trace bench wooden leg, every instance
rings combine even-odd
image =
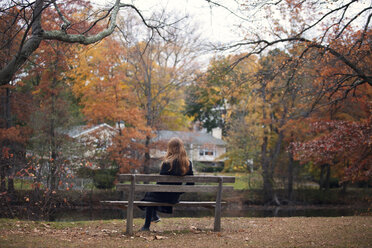
[[[127,222],[126,233],[129,235],[133,235],[133,209],[134,195],[135,179],[135,175],[132,175],[131,178],[131,187],[129,193],[128,199],[127,218]]]
[[[216,198],[215,216],[214,225],[214,231],[219,232],[221,229],[221,206],[222,188],[222,178],[219,178],[219,185]]]

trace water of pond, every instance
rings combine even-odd
[[[313,217],[326,217],[349,216],[359,215],[367,212],[367,209],[358,209],[347,207],[319,207],[315,206],[305,207],[271,207],[253,206],[242,210],[237,210],[225,209],[221,212],[223,217],[292,217],[296,216]],[[119,209],[68,209],[66,210],[58,210],[52,218],[52,220],[59,221],[72,221],[91,220],[114,219],[126,219],[126,211]],[[210,209],[196,208],[191,209],[174,209],[173,215],[163,214],[159,215],[163,217],[199,217],[214,216],[214,210]],[[134,209],[134,217],[139,218],[144,216],[144,212],[138,209]]]

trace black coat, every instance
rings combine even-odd
[[[142,200],[143,201],[159,202],[166,203],[175,204],[179,202],[179,198],[182,193],[183,192],[147,192]],[[170,171],[170,164],[168,163],[163,163],[161,167],[160,175],[168,175],[181,176],[181,172],[176,170],[179,168],[178,164],[178,160],[174,160],[173,163],[172,169]],[[166,213],[172,213],[173,211],[173,207],[165,206],[157,206],[155,210]],[[190,165],[189,170],[185,175],[193,175],[192,163],[189,161]],[[177,185],[181,185],[183,183],[174,183],[158,182],[157,184]],[[188,185],[192,185],[195,183],[185,183]],[[140,206],[140,207],[143,211],[146,208]]]

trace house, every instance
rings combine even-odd
[[[63,189],[70,188],[72,183],[75,189],[82,189],[86,183],[92,184],[92,179],[80,178],[76,178],[76,170],[85,167],[92,169],[99,169],[98,159],[106,153],[106,149],[112,144],[112,138],[118,133],[116,129],[104,123],[96,126],[85,125],[75,126],[69,129],[57,128],[55,138],[58,145],[55,152],[57,160],[52,159],[52,153],[47,149],[50,149],[48,140],[44,137],[40,135],[36,139],[42,140],[35,144],[41,144],[26,151],[26,157],[34,160],[36,165],[27,175],[33,174],[37,176],[31,176],[47,187],[50,187],[53,179],[51,172],[53,168],[58,168],[53,176],[58,178],[59,181],[64,183],[58,185],[58,189]],[[23,180],[28,178],[21,177]]]
[[[66,132],[66,134],[70,137],[83,143],[90,143],[94,144],[95,148],[98,149],[105,149],[111,145],[112,143],[112,137],[116,135],[117,131],[116,129],[109,125],[105,123],[102,123],[102,124],[94,126],[84,125],[80,126],[76,126]]]
[[[210,135],[210,133],[193,131],[194,132],[181,131],[177,131],[161,130],[156,132],[156,136],[151,140],[152,144],[150,151],[151,161],[152,168],[153,167],[159,166],[161,159],[166,155],[167,145],[168,141],[173,137],[177,137],[183,140],[187,154],[193,164],[197,163],[201,163],[205,165],[223,167],[224,165],[224,160],[222,157],[226,152],[226,142],[221,139],[221,129],[214,129]]]
[[[84,158],[90,158],[93,160],[97,158],[106,151],[108,147],[112,145],[112,139],[117,133],[117,129],[105,123],[93,126],[87,125],[75,126],[64,133],[76,141],[85,146],[85,148],[82,154]]]
[[[211,134],[204,131],[175,131],[163,130],[155,131],[154,136],[151,140],[150,151],[150,155],[151,159],[150,163],[150,167],[151,172],[158,172],[161,160],[166,154],[168,141],[173,137],[179,137],[184,143],[187,154],[193,164],[202,164],[206,166],[219,167],[224,167],[224,158],[221,157],[226,153],[226,142],[221,139],[221,129],[213,129]],[[99,156],[101,152],[104,152],[112,143],[112,139],[117,133],[117,129],[105,123],[95,126],[78,126],[73,128],[68,131],[67,135],[83,144],[87,144],[88,148],[83,155],[85,158]]]

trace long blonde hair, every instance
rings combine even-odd
[[[169,140],[168,144],[167,153],[163,160],[163,162],[169,163],[170,167],[169,171],[172,170],[173,165],[173,161],[177,159],[179,164],[180,168],[174,168],[175,170],[179,169],[181,173],[181,175],[185,175],[188,172],[189,168],[189,160],[186,153],[182,140],[176,137],[174,137]]]

